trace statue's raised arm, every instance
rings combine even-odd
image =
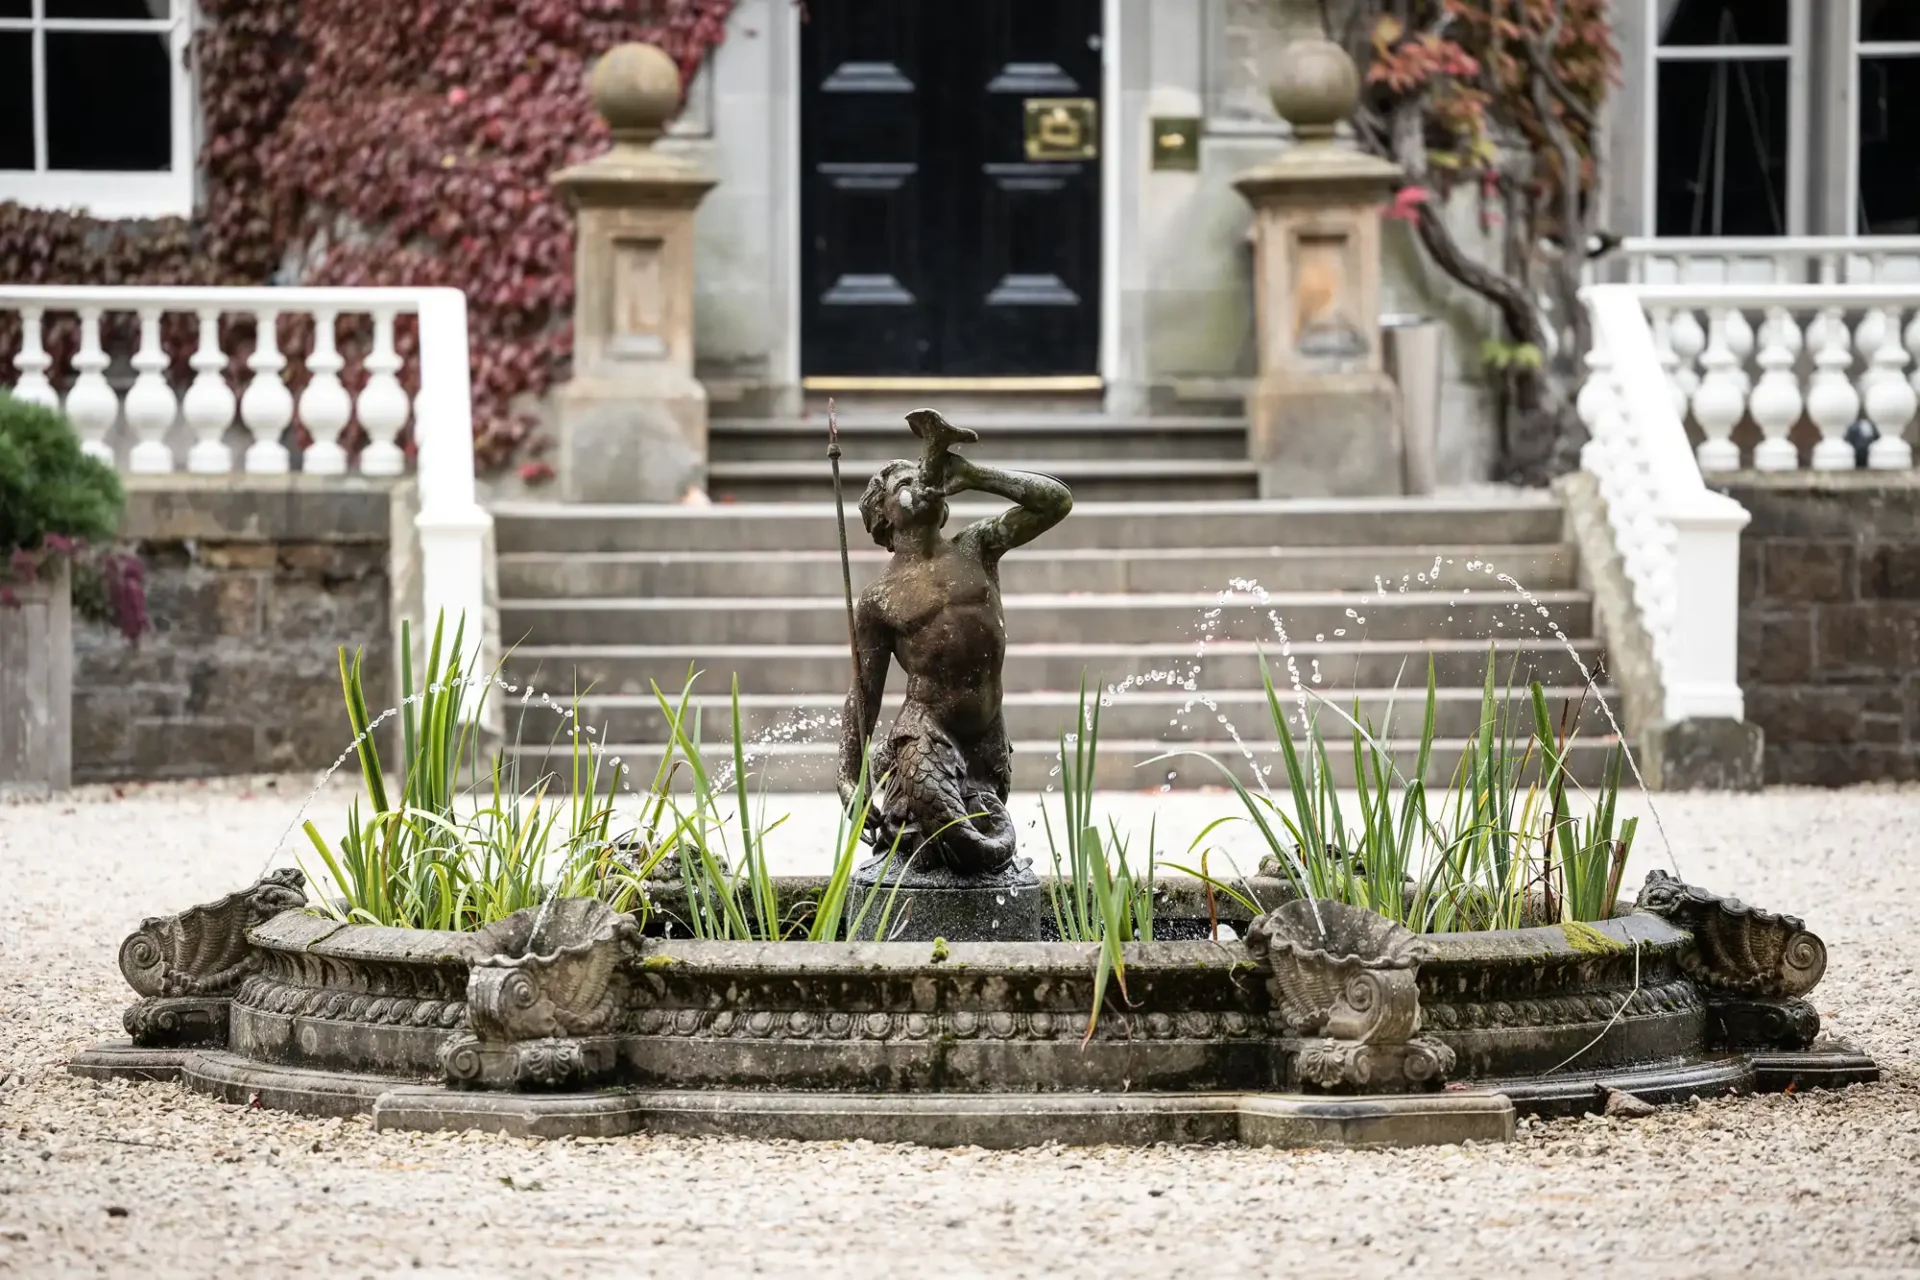
[[[923,468],[929,478],[946,496],[969,491],[986,493],[1013,501],[1017,506],[965,528],[954,541],[972,547],[988,562],[995,561],[1011,549],[1028,543],[1062,521],[1072,511],[1071,491],[1057,479],[1036,473],[987,467],[950,452],[951,444],[970,442],[976,438],[973,432],[951,426],[935,410],[923,409],[908,415],[909,424],[928,446]]]

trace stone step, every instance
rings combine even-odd
[[[1093,502],[1173,501],[1207,502],[1252,499],[1258,492],[1257,467],[1247,460],[1203,457],[1143,458],[1126,457],[1064,458],[1042,455],[1030,458],[996,458],[994,465],[1056,477],[1073,491],[1077,500]],[[743,503],[830,502],[833,493],[831,471],[825,457],[801,461],[710,461],[708,468],[708,490],[714,501]],[[844,459],[842,469],[844,492],[855,500],[867,481],[884,464],[885,459]]]
[[[1112,643],[1167,642],[1209,633],[1215,638],[1279,642],[1273,615],[1299,640],[1360,639],[1409,640],[1437,637],[1490,639],[1505,634],[1542,635],[1550,622],[1567,635],[1586,635],[1590,629],[1590,599],[1584,592],[1556,589],[1525,596],[1504,591],[1394,593],[1382,596],[1342,592],[1282,592],[1263,599],[1204,593],[1065,594],[1008,595],[1002,602],[1007,634],[1028,643],[1102,641]],[[828,644],[845,637],[847,624],[843,602],[828,596],[813,597],[502,600],[499,607],[501,640],[508,645],[695,644]]]
[[[1494,502],[1482,497],[1292,500],[1199,503],[1165,502],[1077,503],[1073,514],[1035,546],[1044,550],[1421,545],[1473,545],[1498,564],[1504,546],[1562,541],[1562,514],[1551,494],[1518,489]],[[712,551],[832,551],[838,546],[833,503],[682,506],[506,503],[494,507],[496,550],[504,555],[533,552]],[[972,519],[1005,510],[1004,505],[969,504],[955,508],[949,531]],[[856,491],[848,493],[849,536],[853,545],[870,544],[859,524]]]
[[[1101,711],[1102,734],[1114,738],[1187,742],[1228,736],[1220,716],[1245,738],[1273,738],[1271,712],[1262,689],[1238,689],[1205,695],[1166,688],[1134,688],[1116,696]],[[1350,749],[1350,715],[1376,735],[1418,736],[1425,709],[1425,687],[1411,682],[1399,689],[1338,690],[1325,693],[1333,707],[1308,697],[1308,709],[1317,716],[1331,748]],[[742,728],[749,742],[802,735],[830,739],[838,734],[844,691],[806,695],[742,694],[739,700]],[[594,695],[578,700],[578,715],[605,741],[660,744],[668,738],[667,717],[653,695]],[[1003,704],[1008,733],[1017,740],[1054,741],[1074,728],[1080,705],[1078,689],[1008,693]],[[1479,732],[1484,694],[1478,687],[1454,686],[1435,690],[1436,736],[1466,738]],[[1612,731],[1599,699],[1573,686],[1545,689],[1554,723],[1591,735]],[[732,701],[724,692],[695,695],[688,707],[699,717],[700,741],[730,741]],[[509,703],[509,732],[524,724],[519,737],[530,744],[550,739],[561,722],[552,712],[534,709],[522,720],[517,704]],[[1524,686],[1500,691],[1509,729],[1519,733],[1532,723],[1530,696]],[[1299,696],[1281,683],[1282,710],[1297,724]],[[897,689],[884,700],[883,724],[889,722],[903,700]],[[668,701],[677,705],[677,688]]]
[[[698,690],[726,690],[737,673],[743,694],[782,695],[821,693],[845,695],[851,668],[843,637],[833,643],[814,645],[757,645],[702,644],[653,646],[523,647],[507,654],[503,676],[511,683],[562,698],[576,690],[598,694],[649,695],[652,683],[676,695],[692,672],[701,673]],[[1330,696],[1357,688],[1423,689],[1430,661],[1438,687],[1483,685],[1490,646],[1479,640],[1354,641],[1296,642],[1291,653],[1305,680],[1320,675],[1319,688]],[[1183,680],[1196,672],[1193,641],[1143,644],[1010,644],[1002,679],[1007,692],[1077,689],[1081,681],[1114,683],[1166,671]],[[1492,645],[1498,683],[1576,685],[1600,662],[1601,644],[1595,639],[1575,639],[1571,649],[1557,640],[1507,637]],[[1277,684],[1287,683],[1285,660],[1276,645],[1220,640],[1209,645],[1196,676],[1200,687],[1209,690],[1259,689],[1261,653],[1266,653]]]
[[[1015,415],[948,415],[953,423],[978,430],[982,441],[970,453],[983,449],[994,456],[1069,459],[1211,459],[1245,461],[1247,457],[1247,425],[1244,419],[1215,417],[1118,418],[1095,414],[1058,413]],[[785,461],[826,466],[827,424],[824,414],[800,418],[762,419],[716,419],[709,424],[710,459],[714,464]],[[841,416],[838,423],[844,468],[874,460],[917,457],[920,446],[899,416]]]
[[[1180,743],[1102,737],[1094,772],[1094,786],[1102,790],[1147,791],[1169,786],[1181,789],[1227,786],[1226,773],[1251,786],[1256,762],[1282,811],[1292,812],[1282,754],[1267,734],[1246,740],[1253,760],[1229,739]],[[829,741],[762,745],[748,760],[748,787],[753,792],[832,791],[836,785],[838,748]],[[1015,791],[1058,790],[1058,742],[1022,739],[1013,743]],[[533,770],[551,773],[556,791],[570,787],[571,759],[566,748],[537,744],[512,749],[522,768],[523,786]],[[1613,738],[1576,738],[1569,753],[1573,777],[1590,789],[1602,780]],[[657,744],[609,744],[606,751],[633,772],[632,790],[643,793],[659,769],[663,749]],[[1470,745],[1466,739],[1435,739],[1425,780],[1431,788],[1449,784]],[[1328,743],[1330,771],[1335,785],[1348,790],[1354,785],[1352,752]],[[1400,770],[1410,770],[1417,756],[1418,739],[1396,739],[1387,743]],[[729,745],[702,746],[703,761],[716,775],[731,758]],[[1240,815],[1245,811],[1234,796],[1222,794],[1220,817]],[[769,807],[768,817],[778,817],[778,807]]]
[[[1002,587],[1010,593],[1159,592],[1228,587],[1234,580],[1251,580],[1271,591],[1369,590],[1376,587],[1420,589],[1424,579],[1455,586],[1485,579],[1467,565],[1482,562],[1476,547],[1402,547],[1135,549],[1126,551],[1022,549],[1002,562]],[[501,595],[524,600],[574,597],[749,596],[841,596],[843,585],[837,550],[767,553],[762,551],[528,552],[504,555],[497,560]],[[1497,568],[1533,591],[1573,586],[1575,557],[1566,543],[1502,547]],[[884,567],[888,553],[870,546],[851,552],[855,591],[863,589]]]

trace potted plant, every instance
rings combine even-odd
[[[76,605],[83,617],[113,623],[132,643],[147,628],[143,575],[136,557],[112,549],[124,506],[124,494],[113,469],[86,455],[62,414],[0,391],[0,792],[63,790],[71,779],[71,618]]]

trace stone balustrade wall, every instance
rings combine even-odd
[[[1920,781],[1920,484],[1910,472],[1712,476],[1709,483],[1741,502],[1753,519],[1742,535],[1738,666],[1748,719],[1764,729],[1766,780],[1771,783],[1833,786],[1864,780]]]

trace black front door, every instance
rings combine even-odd
[[[802,39],[802,345],[804,372],[811,376],[982,376],[1089,374],[1097,367],[1100,301],[1100,0],[808,0]]]

